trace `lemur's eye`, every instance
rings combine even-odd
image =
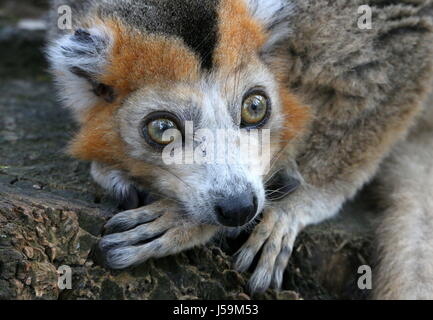
[[[178,122],[176,117],[168,113],[163,113],[158,112],[150,115],[145,120],[142,128],[144,137],[149,144],[156,147],[163,147],[171,143],[174,140],[169,138],[164,137],[164,132],[170,129],[175,129],[179,130]]]
[[[174,122],[168,119],[158,119],[151,122],[147,125],[147,131],[149,135],[149,136],[154,142],[165,145],[169,144],[172,140],[173,139],[167,140],[164,139],[163,135],[165,131],[171,129],[175,129],[177,128]]]
[[[241,126],[245,128],[258,128],[264,125],[268,119],[270,114],[270,103],[269,99],[266,94],[260,91],[253,91],[247,95],[244,99],[242,106],[241,114],[242,120]]]

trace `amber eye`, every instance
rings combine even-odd
[[[242,107],[241,113],[242,121],[242,127],[251,128],[257,128],[263,126],[266,122],[269,116],[270,110],[270,103],[268,97],[264,93],[258,92],[254,92],[248,95],[247,95],[243,102]]]
[[[173,138],[168,137],[164,137],[164,133],[168,130],[173,129],[179,130],[175,117],[167,113],[158,113],[149,116],[144,122],[143,129],[143,134],[148,143],[154,146],[159,147],[163,147],[169,144],[173,141]]]

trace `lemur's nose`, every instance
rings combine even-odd
[[[242,226],[249,222],[255,215],[258,207],[257,198],[253,193],[249,192],[245,192],[237,195],[221,198],[216,201],[215,210],[217,217],[218,222],[225,226],[230,227],[235,227]]]

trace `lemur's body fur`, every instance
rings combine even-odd
[[[134,209],[139,203],[137,190],[144,189],[157,193],[167,199],[115,215],[106,226],[108,234],[100,241],[109,266],[123,268],[151,258],[175,253],[208,241],[218,232],[225,229],[215,219],[212,204],[219,197],[227,197],[240,192],[253,192],[256,197],[256,214],[263,211],[263,218],[239,252],[236,265],[241,270],[247,269],[261,248],[261,257],[250,281],[252,290],[263,290],[270,286],[279,287],[297,234],[306,226],[334,216],[346,200],[354,196],[365,183],[377,175],[389,207],[379,230],[380,265],[375,283],[375,293],[377,298],[433,298],[432,236],[433,226],[433,128],[432,101],[424,102],[431,85],[432,63],[432,1],[403,1],[399,4],[368,0],[374,11],[373,30],[357,29],[357,8],[366,1],[228,0],[72,0],[74,30],[66,35],[53,28],[49,53],[53,71],[67,106],[72,108],[82,128],[70,146],[71,154],[92,162],[92,175],[98,183],[119,197],[129,199]],[[274,160],[270,171],[252,175],[242,166],[163,166],[160,153],[149,147],[138,133],[141,121],[150,113],[162,109],[210,129],[239,127],[241,98],[250,87],[263,87],[272,101],[272,113],[265,127],[271,130],[271,152]],[[283,177],[302,176],[302,184],[296,191],[281,200],[271,203],[265,199],[265,180],[285,168]],[[55,0],[55,7],[70,1]]]

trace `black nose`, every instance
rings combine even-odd
[[[232,227],[242,226],[249,222],[255,216],[258,207],[257,200],[256,196],[250,192],[246,192],[233,196],[229,196],[222,198],[218,199],[215,206],[215,210],[217,217],[218,222],[225,226]]]

